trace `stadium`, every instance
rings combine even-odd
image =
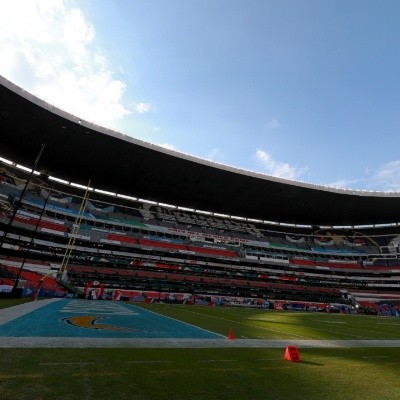
[[[144,364],[126,372],[123,380],[127,392],[140,390],[137,398],[220,398],[260,398],[266,389],[260,382],[267,373],[269,385],[287,373],[283,383],[269,389],[272,398],[360,398],[377,398],[367,385],[373,379],[377,380],[382,398],[398,397],[398,330],[400,271],[399,249],[400,194],[339,189],[276,178],[205,160],[150,144],[93,124],[54,107],[0,77],[0,220],[1,236],[0,269],[0,302],[45,298],[49,306],[36,309],[41,322],[57,312],[66,313],[62,325],[53,328],[42,323],[7,320],[0,331],[6,347],[22,347],[43,366],[62,359],[53,380],[58,381],[66,372],[101,388],[104,398],[112,393],[103,380],[118,382],[122,360],[132,367],[130,355]],[[41,389],[46,398],[71,398],[85,386],[80,383],[65,393],[57,383]],[[283,360],[282,348],[287,345],[299,346],[303,363],[293,364]],[[57,347],[59,336],[70,338],[69,347],[83,350],[58,349],[58,353],[44,352],[43,347]],[[3,387],[9,397],[18,388],[18,381],[5,375]],[[136,372],[146,391],[125,383]],[[142,318],[139,328],[122,319],[124,313]],[[92,319],[80,317],[80,304],[90,304]],[[104,331],[119,331],[115,343],[104,342]],[[191,384],[197,379],[211,388],[208,394]],[[121,317],[102,323],[106,310]],[[93,376],[84,374],[85,363],[95,364]],[[106,357],[111,368],[97,366],[100,357]],[[13,359],[17,349],[7,350],[7,360]],[[124,398],[125,389],[116,389],[119,398]],[[72,340],[77,325],[83,331]],[[192,369],[186,366],[190,361],[199,363]],[[153,322],[154,315],[169,317]],[[156,390],[149,375],[161,386]],[[25,366],[25,377],[34,374]],[[300,382],[305,382],[304,391],[299,391]],[[78,359],[77,370],[70,367]],[[249,392],[246,379],[253,383]],[[189,345],[180,349],[179,341]],[[138,342],[147,349],[134,347]],[[179,378],[171,378],[173,369]],[[318,384],[315,377],[323,373]],[[173,389],[166,384],[172,379]]]

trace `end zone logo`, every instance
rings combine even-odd
[[[62,318],[62,321],[71,325],[81,328],[99,330],[120,331],[118,332],[124,331],[126,332],[139,331],[139,329],[133,329],[122,327],[105,324],[103,324],[96,322],[108,317],[84,316],[78,316],[74,317],[70,317]]]

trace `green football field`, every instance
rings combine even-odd
[[[231,308],[209,307],[157,304],[141,305],[147,309],[227,336],[231,327],[236,338],[257,339],[297,339],[302,340],[306,339],[335,340],[372,340],[376,339],[395,340],[400,340],[400,318],[356,315],[350,315],[304,312],[297,312],[277,311],[242,308]]]
[[[333,348],[299,348],[301,363],[284,361],[284,344],[282,348],[207,348],[159,349],[137,348],[115,349],[0,349],[0,399],[128,399],[132,400],[173,399],[222,399],[316,399],[363,399],[395,400],[400,398],[400,348],[381,347]],[[236,339],[278,339],[291,341],[297,339],[344,340],[400,340],[400,319],[395,318],[311,313],[279,312],[264,310],[166,305],[142,305],[150,310],[227,336],[231,327]]]

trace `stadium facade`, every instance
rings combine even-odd
[[[0,229],[0,288],[5,291],[17,285],[27,289],[44,284],[43,275],[58,274],[62,284],[89,294],[116,299],[127,298],[168,301],[173,300],[211,303],[237,299],[254,306],[267,303],[340,304],[363,306],[386,303],[391,307],[399,301],[400,271],[399,248],[400,194],[344,190],[284,180],[204,160],[149,144],[80,119],[38,99],[1,77],[0,82]],[[55,280],[41,287],[46,294],[63,293]],[[36,164],[36,173],[28,171]]]

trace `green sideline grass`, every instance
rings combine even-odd
[[[231,327],[236,338],[261,339],[310,339],[333,340],[337,339],[346,340],[370,340],[375,339],[400,340],[400,318],[356,315],[350,315],[304,312],[277,311],[242,308],[229,308],[157,304],[137,304],[141,307],[203,328],[227,336]]]
[[[30,298],[16,299],[6,299],[0,298],[0,309],[6,308],[21,304],[31,301],[31,299]]]
[[[284,349],[249,349],[230,348],[226,349],[17,349],[1,350],[0,377],[0,399],[5,400],[43,399],[50,400],[56,399],[71,400],[79,399],[180,400],[259,400],[279,399],[312,400],[352,400],[357,399],[370,400],[383,399],[388,400],[400,398],[400,349],[377,348],[361,349],[300,349],[301,363],[293,363],[283,360]]]

